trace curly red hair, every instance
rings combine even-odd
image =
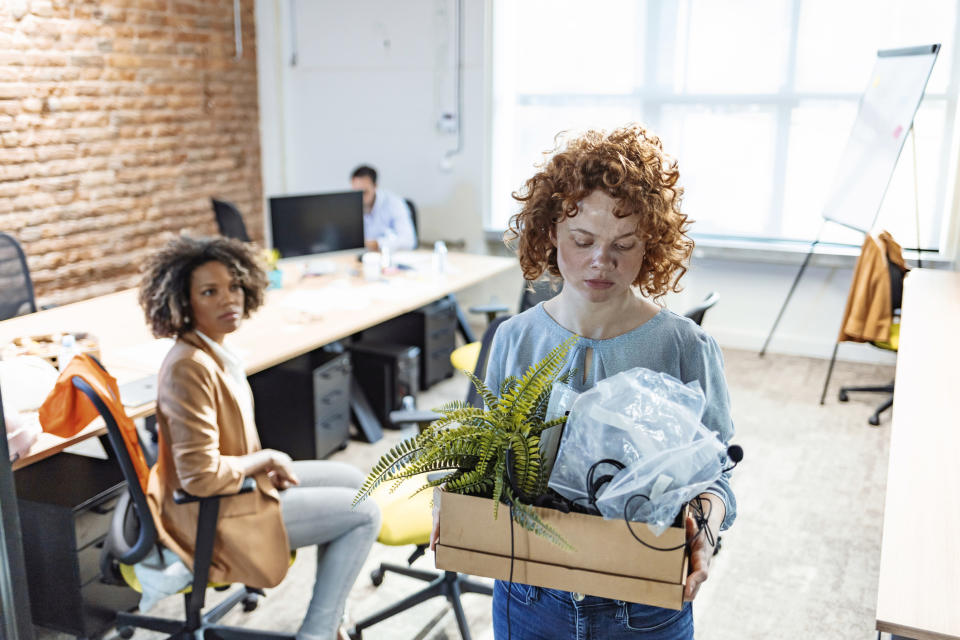
[[[551,156],[513,197],[522,204],[521,211],[512,217],[505,238],[511,246],[515,244],[524,278],[534,281],[545,272],[560,278],[557,260],[557,251],[551,240],[551,231],[563,218],[577,215],[579,202],[595,190],[600,189],[616,201],[615,216],[622,217],[638,214],[637,235],[645,242],[645,257],[633,284],[646,296],[659,299],[669,291],[679,291],[678,281],[686,271],[686,264],[695,243],[686,235],[690,222],[680,208],[683,189],[678,186],[679,171],[675,160],[663,152],[659,138],[639,125],[632,125],[609,132],[592,130],[554,150]]]

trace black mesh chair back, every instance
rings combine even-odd
[[[25,255],[20,245],[15,238],[5,233],[0,233],[0,320],[35,312],[36,308],[34,291],[26,261]]]
[[[551,299],[559,293],[559,287],[554,288],[551,281],[547,279],[540,279],[535,281],[524,281],[524,285],[522,289],[519,307],[519,312],[525,311],[535,306],[540,303]]]
[[[404,199],[409,209],[411,217],[411,220],[414,232],[414,250],[419,246],[418,217],[417,210],[411,199]]]
[[[117,505],[101,558],[101,575],[119,583],[123,582],[113,561],[131,565],[145,558],[157,543],[158,534],[142,488],[118,424],[100,396],[84,379],[74,376],[71,383],[88,398],[97,410],[106,425],[109,444],[127,483],[127,492],[122,495]]]
[[[226,237],[233,238],[246,242],[250,241],[242,216],[238,209],[232,203],[215,199],[211,199],[220,234]]]
[[[891,301],[892,311],[896,312],[900,310],[902,305],[903,287],[905,272],[895,263],[891,260],[887,260],[887,264],[890,276],[891,294]]]
[[[493,319],[487,327],[481,341],[481,346],[473,374],[481,380],[484,380],[486,373],[486,367],[493,338],[497,328],[511,316],[500,316]],[[483,404],[482,399],[471,382],[469,386],[466,401],[470,405],[475,407],[482,408]],[[490,389],[495,394],[499,394],[499,389]]]
[[[688,310],[684,314],[684,316],[691,319],[698,325],[702,325],[702,323],[705,313],[719,301],[720,297],[719,292],[711,292],[701,303]]]

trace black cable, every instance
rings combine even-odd
[[[693,541],[703,532],[710,546],[715,547],[715,540],[708,521],[712,511],[712,503],[710,503],[710,509],[704,514],[701,496],[697,496],[687,503],[693,512],[693,517],[697,527],[696,533],[683,543],[672,547],[657,547],[646,542],[637,536],[632,527],[628,514],[629,503],[636,498],[643,498],[649,500],[649,497],[643,494],[634,494],[629,497],[624,506],[623,518],[631,534],[638,542],[651,549],[659,551],[674,551],[692,545]]]
[[[513,508],[512,502],[509,506],[510,526],[510,540],[511,544],[509,577],[507,590],[506,617],[507,624],[508,640],[511,640],[512,630],[510,622],[510,602],[512,598],[512,590],[514,566],[514,531]]]

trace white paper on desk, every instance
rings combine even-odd
[[[64,451],[70,453],[87,457],[106,460],[108,457],[107,453],[99,438],[88,438],[64,449]]]
[[[370,306],[370,299],[364,294],[342,287],[325,287],[323,288],[293,291],[280,302],[281,306],[299,311],[314,316],[320,316],[334,312],[348,310],[360,310]]]
[[[136,344],[117,351],[114,355],[115,358],[133,365],[144,365],[147,369],[159,370],[167,354],[174,344],[174,340],[170,338],[162,338],[155,340]]]

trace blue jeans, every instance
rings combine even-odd
[[[496,640],[554,640],[624,640],[638,638],[653,640],[693,640],[694,632],[691,603],[686,603],[680,611],[586,595],[579,602],[568,592],[513,583],[508,589],[508,583],[497,580],[494,588],[493,605],[494,636]],[[510,606],[508,624],[507,601]]]

